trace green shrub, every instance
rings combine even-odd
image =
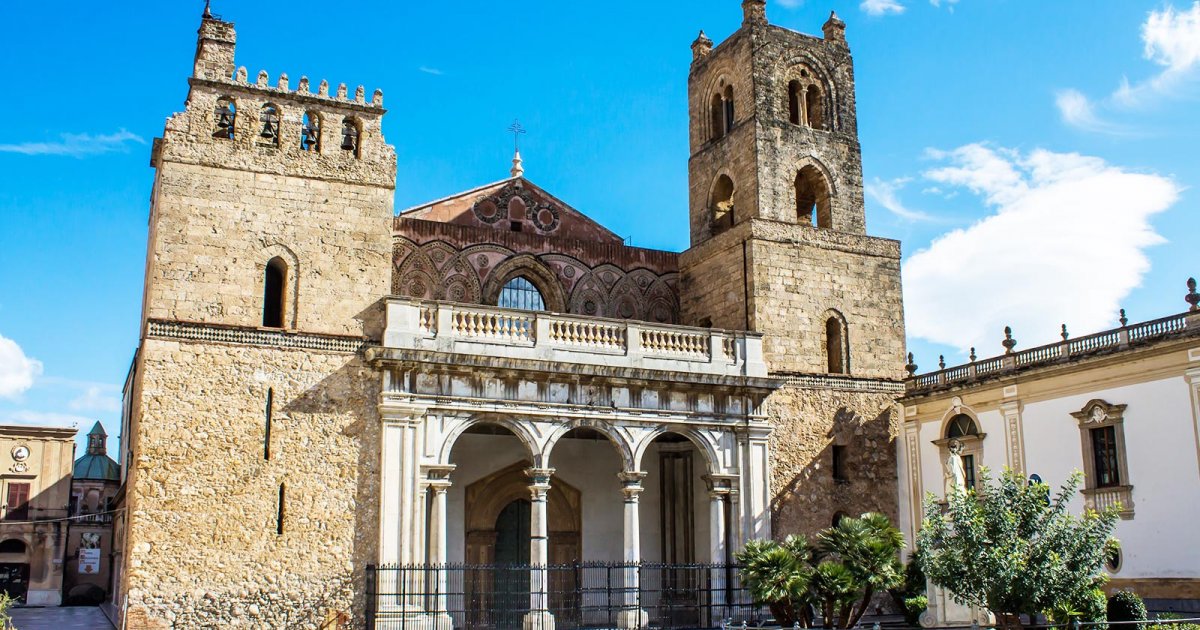
[[[1147,617],[1147,612],[1142,598],[1135,593],[1126,591],[1119,591],[1108,599],[1106,608],[1108,621],[1113,623],[1120,622],[1132,622],[1145,621]],[[1126,630],[1130,625],[1118,626],[1118,630]],[[1140,630],[1144,627],[1141,623],[1133,626]]]
[[[926,595],[922,594],[904,599],[903,603],[904,615],[906,623],[914,627],[918,626],[920,616],[928,607],[928,599]]]
[[[1200,630],[1200,624],[1190,623],[1176,623],[1174,624],[1163,624],[1155,626],[1156,630]],[[1170,620],[1183,618],[1182,616],[1174,613],[1162,613],[1157,616],[1157,620]]]

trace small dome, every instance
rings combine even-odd
[[[74,479],[82,479],[120,481],[120,469],[118,464],[107,455],[97,454],[86,454],[75,461],[73,472]]]

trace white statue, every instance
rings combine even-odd
[[[963,449],[962,443],[958,439],[953,439],[949,442],[948,449],[950,454],[947,458],[945,466],[945,479],[944,490],[947,501],[954,491],[966,492],[966,475],[961,453]]]

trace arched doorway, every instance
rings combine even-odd
[[[12,538],[0,542],[0,591],[4,592],[19,602],[25,603],[28,591],[30,574],[30,560],[26,543],[20,539]]]
[[[526,564],[530,563],[529,542],[529,487],[530,481],[524,470],[530,465],[522,460],[468,485],[465,492],[465,557],[468,564],[486,564],[509,562]],[[560,480],[554,478],[547,502],[548,514],[549,564],[565,564],[580,560],[581,510],[580,491]],[[503,542],[503,553],[508,558],[501,558],[501,525],[505,526],[505,532],[517,538]]]

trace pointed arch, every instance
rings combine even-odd
[[[828,171],[819,163],[814,160],[807,160],[798,167],[794,181],[796,215],[798,223],[828,230],[833,227],[832,201],[834,193]]]
[[[509,281],[519,276],[523,276],[533,284],[542,296],[547,311],[560,313],[566,311],[566,299],[562,285],[557,276],[544,262],[529,254],[521,254],[512,257],[499,264],[492,270],[482,288],[482,303],[492,305],[497,304],[501,291]]]
[[[708,200],[709,228],[712,235],[718,234],[732,227],[736,221],[735,204],[734,200],[736,189],[732,177],[726,172],[722,171],[716,177],[711,185]]]
[[[262,284],[262,299],[260,313],[262,317],[258,324],[265,327],[295,329],[298,325],[299,285],[300,267],[297,255],[289,247],[277,242],[264,242],[255,269],[257,277]]]

